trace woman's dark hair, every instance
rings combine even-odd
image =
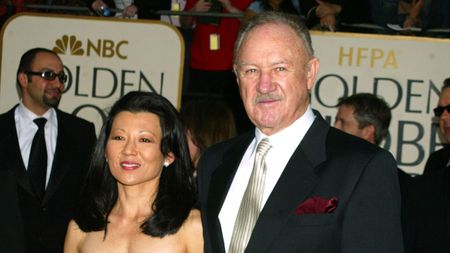
[[[104,230],[106,235],[107,231],[108,217],[118,198],[118,191],[116,179],[111,174],[105,158],[105,149],[114,119],[121,112],[130,112],[134,113],[147,112],[155,114],[159,117],[162,134],[160,151],[165,156],[172,152],[175,158],[174,162],[162,171],[157,195],[152,206],[153,215],[143,222],[141,226],[143,233],[156,237],[163,237],[170,234],[176,233],[188,216],[195,201],[195,186],[193,178],[193,170],[190,160],[185,133],[178,112],[166,98],[154,93],[133,91],[120,98],[112,107],[100,133],[97,144],[95,148],[83,191],[80,208],[75,217],[75,221],[84,232],[98,231]]]
[[[230,107],[225,103],[221,101],[211,100],[191,100],[184,105],[181,109],[180,115],[185,129],[190,132],[193,142],[199,149],[202,155],[206,149],[212,145],[236,136],[236,126],[233,113]]]

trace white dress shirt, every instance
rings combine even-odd
[[[310,106],[303,115],[288,127],[277,133],[268,137],[263,134],[259,129],[255,129],[255,137],[248,147],[238,168],[225,200],[223,205],[219,214],[219,218],[224,239],[226,253],[228,250],[235,222],[240,205],[252,171],[255,157],[256,147],[260,140],[267,137],[272,147],[268,152],[265,158],[267,169],[262,204],[262,209],[291,157],[315,119],[315,116]]]
[[[21,101],[20,103],[16,108],[14,117],[17,131],[17,135],[21,152],[22,158],[26,169],[28,169],[28,165],[32,142],[35,134],[38,130],[38,126],[34,122],[33,120],[40,117],[43,117],[47,119],[45,126],[45,138],[48,158],[47,163],[46,186],[47,186],[50,177],[54,156],[56,145],[58,124],[57,120],[56,111],[52,108],[43,115],[39,117],[25,107]]]

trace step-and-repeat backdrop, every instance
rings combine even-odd
[[[16,89],[16,72],[20,57],[26,50],[35,47],[49,48],[59,53],[69,77],[60,107],[61,109],[94,122],[98,132],[108,109],[116,99],[131,90],[141,90],[154,92],[164,95],[179,109],[181,100],[184,48],[183,40],[177,29],[167,24],[155,21],[130,20],[59,15],[20,14],[11,19],[3,28],[2,33],[0,85],[0,113],[5,112],[15,105],[19,99]],[[316,54],[322,63],[315,86],[311,92],[312,107],[318,110],[333,125],[337,110],[335,106],[339,98],[360,92],[374,93],[384,98],[392,108],[393,117],[388,138],[382,145],[396,157],[399,167],[408,172],[420,174],[427,158],[431,152],[441,147],[442,143],[431,111],[437,104],[442,81],[450,75],[450,40],[413,37],[317,32],[312,32],[312,38]]]
[[[335,105],[340,97],[362,92],[367,92],[379,95],[385,99],[392,109],[393,116],[390,127],[390,135],[382,145],[396,157],[399,167],[410,173],[422,173],[426,160],[431,152],[441,147],[443,141],[436,126],[437,120],[433,118],[433,110],[437,105],[441,87],[444,79],[450,76],[450,40],[407,36],[388,36],[361,34],[350,34],[314,32],[312,38],[317,57],[321,60],[321,67],[315,86],[311,92],[312,106],[320,111],[332,125],[335,119],[336,110]]]

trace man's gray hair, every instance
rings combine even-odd
[[[311,37],[308,29],[298,16],[281,12],[267,11],[254,16],[242,25],[239,31],[237,39],[235,43],[234,52],[234,63],[237,64],[238,54],[243,42],[247,36],[249,32],[258,27],[267,24],[281,24],[288,25],[297,35],[301,40],[307,53],[309,59],[314,58],[314,51],[312,46]]]

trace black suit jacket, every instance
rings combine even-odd
[[[441,170],[425,175],[416,177],[411,180],[409,193],[406,204],[407,212],[407,216],[405,229],[406,234],[405,253],[450,253],[450,169]]]
[[[424,175],[432,173],[446,168],[450,158],[450,146],[448,145],[447,145],[443,148],[432,153],[430,155],[426,163],[423,173]]]
[[[279,253],[300,252],[304,253],[313,252],[325,253],[329,252],[364,253],[376,252],[381,253],[402,252],[402,241],[400,215],[400,196],[395,161],[390,154],[374,145],[330,127],[316,111],[316,119],[289,161],[260,214],[245,252],[275,252]],[[199,192],[205,243],[205,252],[225,252],[220,223],[218,216],[236,171],[246,149],[254,137],[253,132],[214,146],[205,152],[198,167],[199,177]],[[337,208],[332,213],[296,214],[295,209],[306,200],[316,195],[329,199],[336,196],[338,200]],[[236,201],[236,208],[239,208],[240,201]]]
[[[79,200],[79,192],[87,170],[93,146],[96,140],[94,125],[84,120],[56,109],[58,124],[58,132],[52,170],[44,198],[41,203],[32,190],[19,147],[14,118],[14,108],[4,114],[0,115],[0,131],[2,135],[0,139],[0,170],[9,177],[0,179],[1,183],[10,185],[9,192],[1,195],[0,203],[7,202],[15,206],[9,207],[20,210],[20,220],[13,216],[12,220],[17,220],[18,234],[23,234],[27,252],[49,252],[53,253],[62,252],[67,225],[71,218]],[[0,219],[6,220],[11,219],[11,214],[4,209],[0,207]]]

